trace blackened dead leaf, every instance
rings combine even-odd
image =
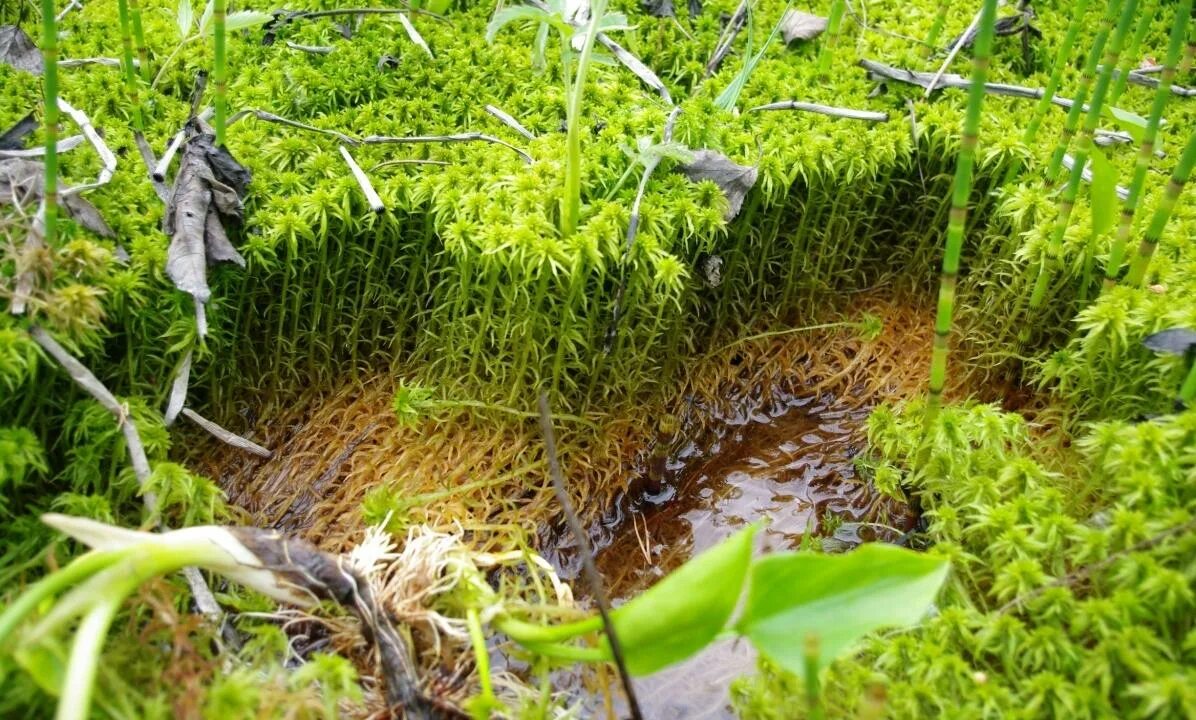
[[[1145,347],[1154,352],[1178,355],[1182,355],[1196,348],[1196,331],[1185,328],[1171,328],[1148,336],[1142,341]]]
[[[376,64],[376,70],[381,71],[389,70],[397,68],[399,66],[400,62],[399,58],[388,54],[380,56]]]
[[[0,62],[11,66],[18,70],[37,75],[42,74],[44,67],[41,53],[26,33],[20,27],[12,25],[0,26]]]
[[[701,0],[688,0],[688,4],[687,6],[690,18],[697,18],[702,12],[703,6]]]
[[[32,111],[3,133],[0,137],[0,150],[18,150],[24,148],[24,138],[38,128],[38,123]]]
[[[694,161],[682,167],[682,171],[691,181],[698,182],[709,180],[717,184],[728,200],[728,206],[723,218],[729,221],[739,213],[746,195],[756,183],[759,174],[755,167],[740,165],[732,161],[721,153],[711,150],[700,150],[694,153]]]
[[[790,43],[796,40],[806,41],[814,39],[826,30],[828,23],[827,18],[795,10],[788,10],[781,21],[781,33],[785,43]]]
[[[641,6],[644,11],[651,15],[662,18],[675,16],[675,12],[673,0],[641,0]]]
[[[42,162],[22,158],[0,159],[0,205],[16,203],[20,207],[35,210],[43,199],[45,167]],[[112,237],[113,233],[96,208],[89,202],[78,194],[60,195],[60,205],[67,215],[79,225],[103,237]]]
[[[998,19],[994,25],[994,33],[998,36],[1004,36],[1022,34],[1040,39],[1042,38],[1042,32],[1030,22],[1036,17],[1031,8],[1013,15]],[[947,45],[952,48],[959,42],[963,48],[969,47],[974,43],[980,28],[976,26],[969,29],[967,33],[961,36],[957,36]]]
[[[192,295],[198,304],[206,302],[211,297],[206,278],[206,267],[209,262],[232,261],[244,267],[244,260],[228,239],[225,227],[239,224],[242,216],[242,200],[251,175],[224,149],[215,145],[214,136],[201,121],[194,119],[187,124],[188,138],[172,192],[168,200],[163,229],[171,238],[166,269],[177,288]]]

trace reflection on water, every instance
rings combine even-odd
[[[806,532],[835,536],[840,546],[876,536],[860,523],[874,519],[883,507],[886,523],[904,531],[914,524],[909,512],[877,497],[857,479],[853,459],[862,447],[863,425],[869,409],[839,405],[829,397],[783,397],[767,405],[755,398],[743,398],[722,409],[692,407],[676,435],[662,439],[663,444],[646,459],[637,488],[593,533],[598,565],[614,605],[636,595],[696,554],[714,545],[751,521],[767,519],[761,551],[796,548]],[[727,641],[711,647],[694,659],[635,682],[644,713],[651,718],[733,718],[726,692],[731,679],[754,670],[755,656],[747,643]],[[565,576],[574,576],[577,559],[568,547],[558,545],[556,558]],[[578,596],[586,595],[585,583],[573,582]]]

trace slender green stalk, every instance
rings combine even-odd
[[[930,57],[937,49],[937,45],[946,22],[948,12],[952,5],[952,0],[940,0],[939,6],[934,20],[926,38],[923,53],[925,57]],[[1080,0],[1080,2],[1087,2],[1087,0]]]
[[[974,49],[973,71],[960,148],[956,167],[940,285],[930,371],[929,394],[925,420],[927,429],[931,426],[938,412],[946,379],[949,340],[952,324],[958,274],[967,218],[967,208],[970,193],[984,97],[984,90],[993,40],[997,0],[984,0],[977,38]]]
[[[1138,4],[1137,0],[1126,0],[1120,6],[1120,17],[1108,43],[1104,59],[1104,65],[1097,79],[1083,128],[1077,138],[1073,164],[1067,184],[1061,193],[1057,208],[1057,215],[1047,249],[1047,256],[1041,266],[1031,295],[1029,306],[1032,311],[1041,307],[1051,275],[1050,263],[1059,257],[1062,251],[1064,238],[1082,182],[1082,175],[1093,146],[1093,135],[1102,116],[1101,111],[1111,83],[1113,72],[1118,63],[1122,46]]]
[[[500,616],[491,621],[494,627],[523,645],[540,644],[552,644],[561,643],[602,629],[601,616],[593,615],[582,620],[558,625],[543,625],[517,620],[508,616]]]
[[[94,551],[81,556],[62,569],[43,578],[24,592],[6,608],[0,616],[0,647],[4,644],[19,624],[45,600],[106,568],[121,558],[122,554],[116,551]]]
[[[1075,44],[1089,4],[1089,0],[1078,0],[1070,10],[1071,18],[1063,40],[1058,49],[1049,79],[1029,121],[1024,132],[1022,142],[1028,146],[1032,146],[1059,87],[1064,70],[1070,65]],[[1015,161],[1010,167],[1002,184],[1010,182],[1020,169],[1020,162]],[[1077,106],[1082,105],[1082,100],[1077,100]],[[1077,108],[1075,116],[1078,120],[1079,111]]]
[[[841,32],[842,19],[845,8],[845,0],[833,0],[830,11],[825,42],[820,46],[818,62],[819,73],[824,75],[829,72],[833,53],[838,43]]]
[[[1172,30],[1167,53],[1147,124],[1144,130],[1127,198],[1122,206],[1117,234],[1107,263],[1104,284],[1106,290],[1116,284],[1133,226],[1133,221],[1145,187],[1145,181],[1152,161],[1156,139],[1163,111],[1171,95],[1170,87],[1176,75],[1176,67],[1181,57],[1194,0],[1181,0],[1176,9],[1176,17]]]
[[[143,82],[149,82],[151,78],[148,52],[144,36],[139,0],[128,0],[128,7],[133,35],[136,45],[136,50],[140,66],[140,74]]]
[[[481,691],[480,696],[482,717],[487,718],[491,716],[491,709],[498,704],[493,691],[490,669],[488,650],[478,611],[475,607],[468,607],[466,611],[467,623],[472,646],[474,651],[475,661]]]
[[[213,7],[214,53],[214,70],[213,75],[215,104],[214,125],[216,141],[216,145],[224,145],[226,140],[225,136],[227,112],[227,105],[226,88],[227,84],[226,51],[226,22],[227,0],[214,0]]]
[[[1190,136],[1188,143],[1156,209],[1149,226],[1140,244],[1125,281],[1129,285],[1138,287],[1142,284],[1151,259],[1183,189],[1196,163],[1196,132]]]
[[[56,720],[86,720],[90,713],[91,699],[94,689],[96,671],[106,636],[123,597],[104,598],[89,610],[78,627],[65,673],[61,697],[56,714]]]
[[[606,10],[607,0],[594,0],[590,10],[590,21],[578,59],[574,83],[568,94],[565,183],[564,204],[561,221],[562,236],[569,236],[575,233],[579,223],[581,190],[581,165],[582,161],[580,144],[581,124],[581,115],[584,98],[586,76],[591,59],[600,21]]]
[[[42,0],[42,27],[43,31],[42,50],[44,68],[43,77],[44,102],[45,170],[44,203],[44,242],[52,248],[57,243],[58,195],[58,160],[57,151],[59,112],[57,104],[58,92],[58,53],[55,0]]]
[[[1047,168],[1046,175],[1048,183],[1054,183],[1060,174],[1064,157],[1073,137],[1076,133],[1084,105],[1088,98],[1101,56],[1109,36],[1108,20],[1101,25],[1094,38],[1073,98],[1073,104],[1069,111],[1062,131]],[[1120,0],[1113,0],[1116,5]]]
[[[1158,11],[1158,0],[1146,0],[1139,16],[1137,25],[1131,40],[1123,53],[1124,59],[1109,95],[1108,101],[1110,105],[1116,104],[1127,86],[1130,72],[1136,67],[1138,60],[1138,53],[1143,39]]]
[[[118,0],[118,17],[121,31],[122,51],[122,60],[126,90],[132,109],[132,115],[135,128],[139,131],[144,132],[144,124],[137,85],[139,81],[134,68],[132,39],[130,33],[130,17],[128,0]]]

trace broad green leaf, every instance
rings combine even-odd
[[[753,524],[687,562],[644,593],[612,612],[612,619],[630,672],[634,675],[646,675],[689,657],[704,647],[724,629],[738,602],[751,560],[753,539],[760,526]]]
[[[226,18],[226,32],[231,32],[265,24],[271,20],[273,16],[269,13],[257,11],[236,11],[238,12],[229,13]]]
[[[180,38],[185,39],[189,37],[195,21],[193,7],[190,0],[179,0],[175,18]]]
[[[1131,135],[1136,143],[1141,143],[1144,131],[1148,123],[1147,119],[1132,112],[1114,106],[1106,105],[1102,107],[1102,114],[1113,121],[1120,127]]]
[[[1119,203],[1116,191],[1117,171],[1104,154],[1094,148],[1091,155],[1092,179],[1090,186],[1090,199],[1093,235],[1099,236],[1109,231],[1113,226]]]
[[[760,559],[753,566],[745,608],[735,630],[749,638],[761,653],[781,667],[802,677],[805,673],[807,639],[816,639],[818,652],[816,667],[824,667],[865,635],[878,629],[915,624],[925,615],[946,576],[949,564],[944,560],[885,544],[867,544],[850,553],[837,555],[796,552],[777,554]]]
[[[524,21],[530,21],[538,23],[549,21],[548,14],[536,7],[525,6],[511,6],[504,8],[496,13],[488,24],[485,39],[488,44],[493,42],[499,31],[507,25],[513,22]]]

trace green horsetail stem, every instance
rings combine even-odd
[[[929,379],[929,394],[926,415],[926,428],[929,429],[939,410],[946,378],[949,340],[954,310],[957,280],[967,218],[967,209],[971,186],[990,56],[993,39],[997,0],[984,0],[978,33],[974,49],[973,70],[959,154],[956,167],[942,268]]]
[[[144,127],[137,85],[138,81],[134,67],[133,56],[133,45],[130,33],[130,17],[128,0],[118,0],[118,18],[121,32],[122,50],[122,60],[126,89],[132,109],[134,125],[138,131],[144,131]]]
[[[845,0],[833,0],[828,20],[826,41],[821,46],[819,52],[818,67],[819,73],[825,74],[829,71],[834,50],[837,45],[841,33],[842,19],[845,8]]]
[[[1043,96],[1037,104],[1023,136],[1023,142],[1028,145],[1033,143],[1045,117],[1052,104],[1052,100],[1058,90],[1065,68],[1070,65],[1077,37],[1080,31],[1082,22],[1089,5],[1089,0],[1078,0],[1070,11],[1072,16],[1062,42],[1057,52],[1049,79],[1045,87]]]
[[[594,0],[590,10],[590,19],[583,46],[579,54],[574,82],[568,93],[565,182],[564,204],[561,221],[561,231],[564,236],[571,236],[576,230],[580,220],[581,174],[582,155],[580,145],[581,123],[580,117],[583,106],[586,76],[592,55],[600,21],[606,10],[608,0]],[[569,72],[566,67],[563,72]]]
[[[1173,173],[1139,247],[1126,278],[1125,282],[1132,286],[1141,286],[1151,259],[1178,200],[1196,162],[1196,133],[1192,133],[1178,164]]]
[[[43,34],[42,45],[43,65],[45,163],[44,208],[44,242],[52,248],[57,242],[58,186],[57,182],[58,168],[57,148],[59,113],[57,104],[58,90],[58,52],[55,1],[51,0],[42,0],[42,24]]]
[[[1090,0],[1078,0],[1071,10],[1072,16],[1062,42],[1057,51],[1052,70],[1042,96],[1038,102],[1023,135],[1023,143],[1029,146],[1033,144],[1059,87],[1064,69],[1070,65],[1075,44]],[[1007,184],[1020,169],[1020,162],[1014,162],[1002,184]],[[1078,101],[1076,106],[1082,106],[1082,101]],[[1075,112],[1077,119],[1079,111]]]
[[[1037,309],[1043,301],[1051,273],[1047,264],[1061,255],[1064,238],[1078,195],[1083,173],[1093,145],[1093,135],[1102,116],[1101,110],[1110,86],[1113,72],[1119,62],[1120,52],[1137,6],[1137,0],[1126,0],[1121,6],[1120,18],[1109,41],[1104,60],[1104,66],[1097,79],[1084,125],[1077,138],[1072,169],[1066,186],[1061,194],[1057,207],[1057,215],[1047,249],[1047,256],[1041,265],[1032,291],[1029,305],[1031,310]]]
[[[1180,64],[1178,71],[1179,75],[1186,75],[1192,68],[1194,58],[1196,58],[1196,24],[1189,29],[1189,36],[1183,59]]]
[[[214,70],[213,75],[215,98],[214,128],[217,145],[224,145],[227,113],[226,87],[227,83],[226,66],[226,0],[214,0],[213,7],[214,53]]]
[[[923,53],[926,58],[932,56],[936,49],[943,29],[945,25],[948,12],[952,4],[951,0],[941,0],[933,22],[925,40],[925,47]],[[1080,2],[1086,3],[1088,0],[1080,0]]]
[[[1046,176],[1048,183],[1054,184],[1061,171],[1064,157],[1073,137],[1076,133],[1081,115],[1095,76],[1099,62],[1110,33],[1109,25],[1115,16],[1116,9],[1112,9],[1109,16],[1105,18],[1093,39],[1092,45],[1080,75],[1079,82],[1073,98],[1073,104],[1066,117],[1065,124],[1048,165]],[[1119,7],[1119,0],[1113,0],[1112,5]]]
[[[141,11],[137,0],[128,0],[128,7],[134,41],[136,42],[136,50],[140,66],[140,74],[143,81],[149,83],[152,79],[150,68],[148,52],[144,36]]]
[[[1127,87],[1130,72],[1136,68],[1139,60],[1138,53],[1145,35],[1158,11],[1158,0],[1146,0],[1139,17],[1138,22],[1130,42],[1123,53],[1124,59],[1114,82],[1108,101],[1110,105],[1115,105]]]
[[[1181,57],[1194,0],[1181,0],[1176,9],[1176,16],[1172,29],[1167,53],[1147,124],[1144,130],[1127,198],[1122,205],[1118,230],[1107,262],[1104,289],[1115,286],[1132,229],[1134,217],[1145,187],[1145,181],[1153,158],[1154,148],[1163,111],[1171,94],[1171,85],[1176,75],[1176,67]],[[1129,74],[1123,72],[1122,78]]]

